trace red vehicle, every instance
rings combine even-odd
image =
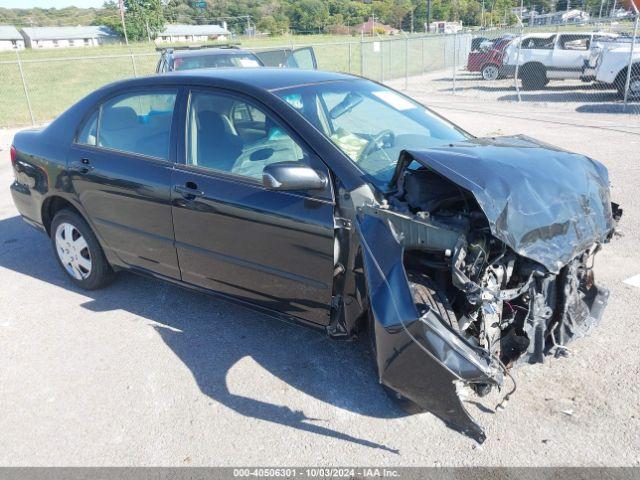
[[[468,55],[467,70],[471,72],[480,72],[484,80],[495,80],[500,77],[503,63],[503,58],[505,50],[514,37],[509,36],[500,38],[493,40],[488,40],[479,44],[477,48],[472,50]]]

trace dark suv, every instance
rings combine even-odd
[[[156,73],[164,73],[168,72],[209,68],[231,68],[283,67],[309,69],[317,69],[317,63],[313,49],[309,46],[297,49],[287,48],[264,50],[253,52],[240,48],[234,45],[198,46],[163,48],[158,49],[161,53],[156,69]]]

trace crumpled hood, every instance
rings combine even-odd
[[[406,151],[412,158],[472,193],[489,221],[492,233],[519,254],[542,264],[550,271],[556,273],[569,261],[595,243],[606,241],[614,225],[609,190],[608,171],[602,164],[582,155],[567,152],[523,136],[513,136],[470,140],[436,148]]]

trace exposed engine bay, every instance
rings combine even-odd
[[[391,223],[402,234],[405,251],[404,263],[410,279],[418,284],[424,276],[434,283],[433,288],[440,292],[444,308],[451,309],[454,314],[447,323],[453,331],[475,346],[481,347],[508,366],[519,360],[533,363],[542,361],[545,353],[562,354],[566,352],[565,342],[569,337],[581,335],[589,327],[580,322],[583,318],[568,322],[563,316],[578,309],[587,316],[598,294],[607,295],[594,285],[593,258],[599,247],[594,245],[576,258],[558,274],[551,273],[538,263],[518,255],[504,243],[493,236],[488,221],[473,196],[429,168],[421,166],[414,169],[406,169],[397,180],[398,191],[389,198],[389,216]],[[404,217],[391,212],[402,212],[425,230],[431,230],[431,237],[412,236]],[[580,303],[585,303],[588,309],[579,309]],[[575,329],[576,321],[582,328]]]
[[[608,290],[596,286],[593,270],[595,254],[611,239],[622,211],[609,200],[608,172],[599,162],[518,136],[466,141],[437,148],[401,152],[385,197],[379,202],[363,202],[358,208],[357,224],[369,307],[374,321],[377,365],[381,383],[481,442],[485,432],[468,414],[457,391],[460,385],[471,388],[480,396],[504,387],[509,376],[513,384],[501,403],[516,389],[510,368],[519,364],[542,362],[547,355],[564,356],[569,352],[568,342],[586,334],[601,320],[608,298]]]

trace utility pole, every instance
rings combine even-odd
[[[125,39],[125,43],[128,47],[128,39],[125,21],[124,0],[118,0],[119,7],[122,26]]]
[[[372,5],[372,26],[371,35],[373,38],[375,31],[375,11],[373,8],[373,3]]]
[[[426,32],[429,33],[430,33],[431,29],[430,28],[430,14],[431,0],[426,0]]]
[[[486,1],[482,0],[481,17],[481,28],[485,27],[484,26],[484,18],[485,6],[485,2]]]

